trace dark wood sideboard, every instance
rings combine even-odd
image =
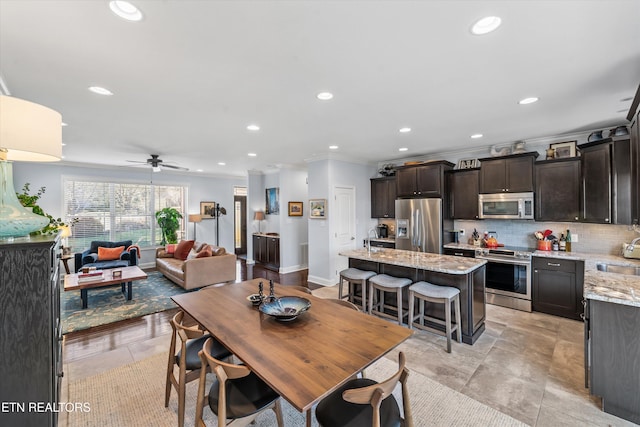
[[[0,377],[2,381],[0,388],[0,401],[4,407],[0,414],[0,425],[28,427],[57,426],[57,414],[62,374],[62,340],[60,319],[59,236],[40,236],[28,238],[17,238],[12,241],[0,240],[0,359]]]

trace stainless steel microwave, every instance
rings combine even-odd
[[[534,219],[534,192],[526,192],[524,193],[509,193],[481,194],[478,196],[479,210],[479,219]]]

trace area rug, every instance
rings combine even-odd
[[[73,402],[76,409],[61,415],[59,425],[67,427],[99,427],[121,426],[134,427],[161,426],[174,427],[177,423],[177,396],[173,389],[168,409],[164,407],[164,398],[166,367],[166,354],[161,353],[134,363],[110,370],[97,375],[69,383],[66,402]],[[412,370],[408,382],[414,426],[526,426],[515,419],[434,381]],[[377,380],[386,379],[397,371],[397,362],[382,358],[366,370],[367,376]],[[195,425],[195,403],[198,380],[187,384],[185,415],[185,426]],[[305,426],[305,417],[283,399],[284,426],[299,427]],[[275,416],[271,410],[259,415],[256,421],[257,427],[271,427],[276,425]],[[205,407],[205,420],[208,426],[217,426],[216,418]],[[399,395],[399,386],[394,394]],[[314,417],[313,426],[318,425]]]
[[[61,289],[61,312],[62,326],[64,334],[118,321],[163,311],[177,307],[170,297],[187,291],[167,279],[158,271],[147,272],[148,278],[144,280],[133,281],[132,301],[127,301],[125,296],[120,291],[120,285],[88,290],[88,309],[82,309],[79,290],[65,292]]]

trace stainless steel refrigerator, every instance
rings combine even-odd
[[[452,241],[451,234],[444,231],[453,229],[453,221],[443,219],[443,204],[440,198],[429,198],[427,199],[399,199],[395,201],[396,232],[395,247],[399,249],[433,253],[442,253],[443,245]]]

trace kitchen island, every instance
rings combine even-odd
[[[373,248],[370,253],[367,249],[358,249],[339,253],[349,258],[349,267],[357,268],[391,276],[409,278],[414,282],[424,281],[437,285],[457,287],[460,291],[462,341],[469,345],[473,344],[479,337],[485,329],[485,260],[402,250]],[[442,306],[436,306],[428,304],[425,314],[444,320],[444,310]],[[403,305],[408,303],[408,290],[403,293]],[[392,301],[388,302],[393,305]]]

